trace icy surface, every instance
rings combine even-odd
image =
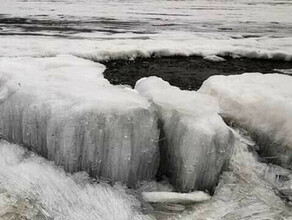
[[[249,151],[248,146],[244,143],[237,141],[235,145],[235,149],[230,162],[229,171],[223,173],[220,178],[220,182],[216,189],[215,193],[211,200],[205,203],[194,205],[191,209],[176,217],[175,219],[191,220],[192,219],[200,220],[209,219],[222,219],[226,220],[237,219],[292,219],[292,208],[284,203],[285,200],[281,200],[279,193],[279,189],[285,185],[291,187],[292,187],[291,180],[292,180],[291,171],[278,167],[273,166],[258,162],[258,160],[255,154]]]
[[[213,0],[211,5],[209,0],[178,1],[172,0],[152,0],[140,1],[130,0],[124,1],[114,0],[110,1],[102,0],[75,0],[53,1],[30,0],[26,1],[18,0],[1,0],[0,17],[0,56],[12,56],[29,55],[40,56],[63,53],[71,53],[96,59],[104,59],[120,57],[126,58],[140,56],[148,57],[154,53],[161,55],[222,55],[241,56],[255,58],[292,60],[292,17],[291,13],[292,5],[290,0],[233,0],[227,1]]]
[[[139,80],[136,84],[135,89],[154,103],[158,109],[160,122],[162,131],[160,138],[160,148],[161,155],[160,172],[169,176],[171,181],[179,191],[186,192],[194,190],[203,190],[207,189],[212,191],[224,164],[228,159],[234,142],[234,138],[232,133],[218,114],[219,108],[215,99],[211,96],[200,94],[194,91],[183,91],[176,87],[172,87],[165,81],[157,77],[150,77]]]
[[[148,202],[153,203],[174,203],[185,204],[189,204],[206,201],[210,199],[211,197],[207,194],[203,192],[199,191],[194,191],[196,192],[186,193],[166,192],[143,192],[142,195],[143,199]]]
[[[145,216],[137,211],[140,206],[139,201],[126,193],[124,187],[118,185],[111,187],[106,184],[90,184],[88,176],[84,173],[77,173],[73,175],[65,173],[61,168],[53,166],[50,162],[30,152],[19,146],[0,141],[0,219],[37,219],[76,220],[124,220],[133,219],[137,220],[150,219],[150,216]]]
[[[174,55],[225,56],[267,59],[292,60],[292,5],[290,0],[191,0],[180,1],[170,0],[121,1],[89,0],[0,0],[0,57],[18,57],[22,56],[47,57],[62,54],[69,54],[94,60]],[[132,90],[113,87],[101,76],[105,66],[68,56],[47,59],[17,58],[12,59],[0,58],[0,132],[5,131],[5,138],[30,146],[34,150],[62,165],[68,170],[75,171],[78,167],[93,174],[97,173],[107,179],[117,177],[131,183],[142,171],[149,172],[143,176],[153,176],[157,141],[156,119],[149,107],[149,103]],[[83,183],[82,173],[71,177],[38,157],[32,156],[21,148],[4,143],[0,156],[0,219],[18,218],[61,219],[136,219],[143,218],[131,209],[132,205],[139,205],[137,201],[127,196],[123,189]],[[236,146],[229,172],[223,174],[214,197],[206,203],[197,205],[177,218],[187,219],[291,219],[291,212],[280,198],[291,200],[292,190],[291,171],[275,166],[260,163],[247,149],[257,148],[258,138],[254,141],[247,137],[238,137],[243,143]],[[291,107],[282,107],[291,93],[275,97],[274,93],[278,94],[277,88],[287,87],[288,80],[279,86],[270,84],[264,92],[255,92],[274,100],[263,109],[254,110],[255,116],[249,111],[254,121],[240,121],[251,125],[258,124],[262,131],[274,127],[268,134],[277,141],[286,143],[291,131],[290,120],[285,124],[286,117],[291,111]],[[177,113],[169,114],[173,101],[167,93],[159,104],[168,103],[159,110],[167,109],[165,117],[178,127],[169,134],[182,134],[180,125],[188,124],[193,120],[181,120],[181,114],[188,115],[194,110],[207,115],[216,115],[220,110],[216,104],[195,101],[200,107],[183,101],[187,93],[183,93],[183,98],[179,97]],[[174,190],[168,185],[160,185],[152,181],[144,189],[170,191]],[[92,142],[102,146],[113,146],[99,156],[92,149],[97,149]],[[182,211],[186,208],[177,204],[164,204],[163,209]],[[126,161],[130,161],[131,168],[136,169],[139,160],[147,166],[139,166],[138,171],[125,175],[130,168]],[[270,146],[273,141],[264,135],[265,142],[260,147]],[[143,155],[139,158],[140,152],[132,151],[135,146],[142,146]],[[121,157],[119,150],[127,150],[130,157]],[[119,169],[111,164],[118,160],[113,155],[119,155]],[[269,119],[267,125],[259,121],[263,116]],[[291,70],[274,70],[290,74]],[[186,134],[187,139],[193,140],[192,134]],[[102,158],[108,154],[107,165]],[[165,143],[165,138],[162,134],[160,142]],[[207,127],[201,124],[200,132]],[[144,153],[150,147],[152,153]],[[254,102],[249,108],[256,109]],[[143,142],[134,142],[142,137]],[[212,141],[205,138],[206,144]],[[207,126],[214,125],[208,121]],[[223,123],[218,116],[217,121]]]
[[[11,142],[25,145],[45,157],[54,161],[59,165],[63,165],[67,171],[73,172],[83,170],[94,176],[101,177],[113,181],[122,181],[133,187],[140,180],[150,179],[155,175],[158,164],[158,148],[157,139],[159,134],[155,112],[151,110],[149,102],[131,89],[112,86],[101,76],[105,66],[90,61],[66,55],[56,57],[46,58],[0,58],[0,134],[7,140]]]
[[[260,147],[260,151],[273,162],[292,168],[292,119],[291,115],[292,109],[292,79],[290,76],[278,74],[268,74],[264,75],[259,73],[247,73],[242,75],[232,76],[213,76],[204,82],[199,92],[211,95],[217,98],[223,114],[228,118],[248,129],[250,133]]]

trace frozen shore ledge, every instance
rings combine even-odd
[[[0,94],[0,132],[4,139],[11,142],[26,146],[44,157],[54,161],[58,165],[64,166],[67,171],[74,172],[82,170],[87,171],[90,175],[102,178],[113,182],[120,181],[132,187],[139,181],[151,179],[155,177],[159,160],[157,116],[153,111],[149,102],[133,90],[120,88],[110,85],[108,81],[103,78],[102,73],[105,67],[100,64],[70,56],[58,56],[50,58],[1,58],[0,65],[0,83],[1,87]]]
[[[259,141],[260,151],[265,155],[278,158],[277,163],[291,169],[291,118],[292,82],[290,76],[278,75],[246,74],[238,76],[222,77],[211,77],[198,92],[181,90],[156,77],[152,77],[140,80],[137,84],[135,90],[121,86],[113,86],[101,75],[105,69],[103,65],[69,55],[60,55],[52,58],[0,58],[0,133],[3,139],[25,146],[72,172],[83,170],[96,177],[114,182],[120,181],[133,188],[140,181],[154,179],[158,169],[160,173],[167,176],[178,191],[187,192],[194,190],[208,190],[212,192],[218,181],[218,177],[230,159],[234,145],[234,135],[219,114],[224,114],[240,123],[249,131],[256,130],[259,135],[269,136],[276,142],[268,145]]]

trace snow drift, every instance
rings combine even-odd
[[[259,146],[261,154],[272,162],[282,165],[291,169],[292,167],[292,110],[292,77],[285,75],[275,74],[246,73],[246,74],[230,76],[213,76],[204,82],[199,92],[211,95],[217,98],[223,114],[228,118],[234,121],[248,130],[253,138]]]
[[[54,161],[58,165],[63,165],[67,171],[73,172],[82,170],[86,171],[92,175],[113,181],[122,181],[132,186],[140,180],[151,179],[156,173],[159,155],[157,144],[157,139],[159,134],[156,116],[147,100],[137,94],[134,90],[121,88],[110,85],[108,81],[104,79],[102,73],[105,67],[100,64],[67,55],[48,58],[0,58],[0,134],[5,139],[11,142],[21,144],[29,147],[34,151],[47,158]]]
[[[219,111],[219,107],[214,98],[207,95],[200,94],[194,91],[183,91],[176,87],[172,87],[168,83],[157,77],[150,77],[139,80],[136,84],[135,88],[140,94],[145,96],[155,104],[159,113],[159,116],[162,132],[160,139],[160,148],[161,155],[160,172],[169,176],[172,184],[181,192],[188,192],[194,190],[203,190],[207,189],[213,191],[223,166],[230,156],[234,140],[234,136],[228,127],[217,113]]]

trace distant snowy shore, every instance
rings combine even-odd
[[[211,3],[207,0],[179,1],[161,1],[149,0],[138,3],[132,0],[124,1],[86,0],[40,1],[2,0],[0,11],[0,56],[48,56],[60,54],[73,54],[80,57],[89,58],[97,60],[120,59],[133,59],[137,57],[166,56],[180,55],[185,56],[197,55],[202,56],[218,55],[223,56],[292,61],[292,17],[291,13],[292,6],[290,1],[250,0],[222,1],[216,0]]]
[[[247,39],[237,39],[225,38],[219,39],[215,36],[207,36],[203,37],[197,36],[190,36],[187,32],[186,36],[181,36],[177,39],[172,39],[165,36],[157,39],[141,40],[130,39],[120,40],[121,39],[109,40],[75,39],[59,38],[54,37],[18,36],[9,35],[5,36],[0,36],[0,55],[9,57],[20,56],[30,56],[37,57],[54,56],[60,54],[71,54],[80,57],[97,61],[101,61],[117,59],[127,59],[144,58],[170,56],[204,56],[216,55],[237,58],[243,57],[246,58],[275,60],[292,61],[292,37],[287,37],[279,39],[275,38],[271,38],[255,39],[251,38]],[[185,39],[182,42],[181,38]]]

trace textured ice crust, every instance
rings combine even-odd
[[[136,84],[135,88],[140,94],[145,96],[155,104],[159,113],[160,125],[162,130],[160,138],[160,149],[161,155],[160,172],[169,176],[172,184],[181,192],[188,192],[194,190],[208,190],[213,191],[223,166],[228,159],[231,152],[234,141],[234,136],[222,119],[217,113],[219,109],[218,105],[213,97],[192,91],[183,91],[178,88],[170,86],[168,83],[157,77],[150,77],[139,80]]]
[[[292,179],[291,172],[280,167],[258,162],[256,155],[249,151],[249,148],[244,142],[236,141],[233,154],[231,158],[228,171],[224,172],[220,177],[220,181],[211,200],[205,203],[201,203],[194,205],[192,209],[182,214],[178,219],[186,220],[190,220],[194,219],[199,220],[212,219],[216,220],[245,219],[291,219],[292,217],[291,206],[286,205],[284,201],[280,198],[279,189],[288,184],[291,191],[292,183]]]
[[[247,74],[232,76],[213,76],[204,82],[199,92],[211,95],[217,98],[223,114],[228,118],[248,129],[250,134],[259,146],[262,154],[273,162],[282,165],[291,169],[292,167],[292,82],[292,78],[289,76],[278,74],[245,73]]]
[[[130,186],[134,186],[138,181],[151,179],[155,175],[158,165],[159,154],[157,140],[159,134],[156,116],[147,100],[137,94],[134,90],[121,88],[110,85],[108,81],[103,78],[102,73],[105,67],[103,65],[67,55],[48,58],[0,58],[0,134],[8,141],[29,147],[34,151],[60,165],[64,166],[67,171],[73,172],[83,170],[92,175],[114,181],[121,181],[126,183]]]
[[[150,219],[150,216],[146,216],[139,213],[140,203],[133,197],[127,194],[125,188],[119,185],[112,187],[106,184],[98,184],[90,183],[88,176],[84,171],[73,175],[66,173],[60,168],[53,165],[46,160],[19,146],[0,141],[0,219],[34,219],[45,220],[49,219],[64,220],[126,220],[131,219],[135,220]]]

